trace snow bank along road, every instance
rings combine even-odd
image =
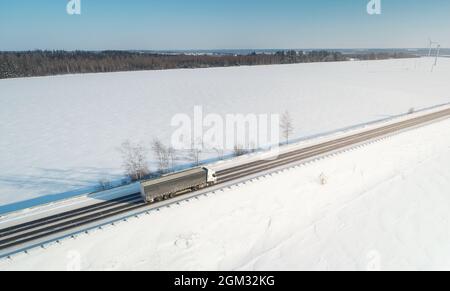
[[[143,203],[138,193],[122,197],[88,206],[25,222],[15,219],[13,223],[7,220],[0,224],[0,256],[7,256],[17,252],[25,250],[31,247],[38,246],[62,236],[68,235],[72,232],[106,223],[108,219],[118,219],[118,215],[129,215],[134,211],[148,211],[198,195],[203,195],[205,190],[171,200],[150,205]],[[248,160],[242,164],[231,166],[217,165],[218,184],[205,191],[215,191],[237,181],[255,178],[259,175],[297,163],[307,161],[328,154],[333,153],[395,133],[450,117],[450,108],[445,107],[426,113],[421,113],[387,125],[378,126],[374,128],[356,133],[350,133],[345,136],[302,148],[295,148],[291,150],[284,150],[272,160],[266,158],[252,161]]]

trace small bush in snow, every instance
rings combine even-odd
[[[324,186],[325,185],[328,183],[328,179],[323,172],[319,177],[319,181],[320,185]]]
[[[247,155],[247,151],[240,145],[236,145],[234,148],[234,154],[236,157],[245,155],[246,153]]]
[[[112,188],[112,184],[111,181],[110,181],[106,179],[103,179],[99,180],[99,189],[102,191],[104,191]]]
[[[408,112],[408,114],[412,114],[415,113],[415,108],[410,108]]]

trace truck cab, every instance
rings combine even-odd
[[[217,183],[217,176],[215,171],[211,169],[207,168],[203,168],[207,171],[207,181],[208,185],[213,185]]]

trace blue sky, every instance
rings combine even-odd
[[[439,41],[446,47],[450,47],[450,0],[382,0],[382,15],[371,16],[367,14],[366,7],[369,0],[103,0],[82,0],[82,15],[69,16],[66,12],[67,0],[0,0],[0,50],[55,49],[86,49],[90,50],[113,49],[157,49],[292,48],[399,48],[426,47],[428,36]]]

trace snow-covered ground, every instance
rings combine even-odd
[[[417,59],[362,62],[328,63],[250,67],[115,73],[0,80],[0,205],[33,198],[45,198],[36,201],[43,202],[92,191],[100,179],[120,180],[122,176],[121,161],[117,148],[124,140],[141,141],[147,145],[156,137],[168,143],[173,130],[170,125],[171,118],[178,113],[192,114],[194,106],[202,104],[206,113],[279,113],[289,109],[295,120],[297,138],[305,137],[407,112],[411,107],[422,108],[450,101],[450,59],[443,58],[432,75],[431,66],[433,59]]]
[[[135,270],[327,270],[355,269],[360,270],[410,269],[415,270],[450,269],[450,119],[403,133],[372,144],[252,182],[236,186],[217,193],[145,215],[99,230],[49,246],[45,249],[37,249],[0,261],[0,270],[32,269]],[[321,183],[320,176],[325,177],[326,183]]]

